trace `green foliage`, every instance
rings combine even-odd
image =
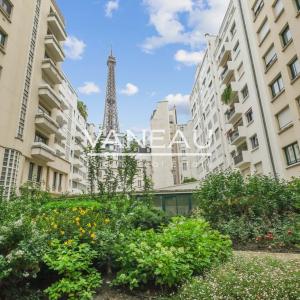
[[[231,102],[233,94],[233,92],[231,86],[229,86],[231,85],[227,86],[222,95],[221,99],[223,103],[227,105]]]
[[[84,119],[87,120],[88,116],[87,108],[86,104],[82,101],[78,101],[77,103],[77,107],[79,112]]]
[[[214,228],[230,236],[236,245],[254,243],[259,247],[274,247],[278,248],[287,247],[296,247],[300,242],[298,215],[296,206],[296,202],[299,197],[299,179],[292,182],[279,181],[267,176],[251,176],[246,179],[238,172],[211,174],[207,179],[203,181],[196,197],[198,204],[201,209],[201,213],[205,219],[209,221]]]
[[[219,299],[240,299],[255,300],[259,299],[264,300],[295,300],[300,298],[300,265],[299,261],[285,262],[268,258],[257,258],[249,259],[237,257],[231,261],[215,269],[208,273],[203,277],[193,279],[189,282],[185,284],[179,294],[171,298],[174,300],[189,300],[200,299],[204,300]]]
[[[51,201],[47,203],[43,206],[43,209],[48,210],[59,209],[78,208],[89,208],[93,209],[100,208],[100,203],[94,200],[76,200],[68,199],[70,200],[56,201]]]
[[[48,294],[50,300],[57,300],[66,297],[71,300],[78,300],[76,299],[88,300],[92,299],[96,289],[101,285],[101,278],[99,273],[92,266],[93,259],[96,257],[96,252],[92,250],[88,244],[80,244],[76,241],[69,241],[62,244],[57,240],[52,240],[50,249],[44,257],[44,261],[50,269],[56,271],[61,276],[60,280],[54,283],[44,291]]]
[[[221,235],[216,231],[211,230],[209,226],[205,221],[197,219],[174,218],[172,222],[160,232],[155,232],[153,229],[144,231],[138,229],[129,233],[119,245],[118,255],[121,268],[114,283],[118,285],[128,285],[132,289],[153,282],[157,285],[171,287],[181,283],[193,275],[201,274],[214,265],[220,263],[228,258],[231,253],[231,241],[226,237]]]
[[[35,278],[39,271],[39,265],[46,248],[46,237],[42,233],[36,223],[35,220],[39,212],[40,200],[39,196],[28,199],[26,193],[23,197],[17,198],[13,198],[9,200],[0,199],[0,221],[1,219],[0,229],[0,299],[20,299],[21,295],[25,296],[27,294],[31,294],[30,288],[27,284],[29,279]]]
[[[188,183],[196,182],[198,180],[196,179],[192,177],[193,178],[185,178],[183,182],[183,184]]]

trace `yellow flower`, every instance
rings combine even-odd
[[[94,221],[93,226],[96,227],[96,223]]]
[[[78,218],[77,216],[75,219],[76,222],[79,222],[80,220],[79,216]]]
[[[80,229],[81,233],[85,233],[85,231],[81,226]]]
[[[73,241],[74,240],[68,240],[63,243],[66,245],[71,245]]]
[[[93,240],[94,239],[96,238],[96,234],[95,233],[91,233],[90,236]]]
[[[108,218],[107,217],[104,221],[105,224],[109,224],[110,223],[110,219]]]
[[[60,231],[61,235],[64,235],[66,233],[63,231],[64,230]]]
[[[57,229],[58,227],[57,223],[56,225],[55,223],[53,226],[54,229]]]
[[[77,212],[77,208],[75,206],[72,210],[75,212],[76,210]]]
[[[92,227],[91,223],[88,223],[87,225],[88,227]]]

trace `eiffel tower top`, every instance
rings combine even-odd
[[[107,64],[108,68],[107,86],[106,90],[105,109],[103,124],[103,133],[106,137],[112,130],[119,134],[119,127],[118,114],[116,94],[115,70],[116,63],[117,63],[116,59],[113,55],[112,50],[108,58]]]

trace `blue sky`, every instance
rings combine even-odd
[[[179,114],[179,120],[183,122],[189,118],[188,111],[188,96],[192,89],[196,64],[200,62],[205,44],[204,36],[206,32],[216,33],[226,7],[226,0],[81,0],[57,0],[66,20],[66,26],[69,37],[65,45],[67,57],[63,67],[70,81],[78,93],[79,97],[87,104],[89,112],[89,121],[97,124],[102,123],[107,75],[106,61],[112,44],[114,54],[117,59],[117,89],[120,125],[122,129],[141,129],[149,127],[150,117],[158,101],[168,99],[171,105],[177,105]]]

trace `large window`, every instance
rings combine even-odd
[[[291,76],[292,80],[296,78],[300,73],[300,64],[298,58],[296,58],[292,61],[293,62],[289,64],[290,72],[291,72]]]
[[[298,11],[300,11],[300,0],[295,0],[296,6]]]
[[[40,143],[47,144],[48,140],[48,139],[39,133],[36,133],[35,138],[35,142]]]
[[[292,120],[290,111],[289,107],[287,107],[279,113],[278,112],[277,117],[278,125],[280,130],[283,129],[288,126],[288,125],[292,123]]]
[[[283,46],[284,46],[288,45],[291,40],[292,40],[292,36],[289,26],[287,25],[284,29],[281,34],[281,38]]]
[[[253,112],[252,108],[248,110],[245,115],[246,115],[247,122],[248,124],[252,122],[253,120]]]
[[[263,7],[264,5],[264,1],[262,0],[257,0],[255,4],[252,9],[253,11],[253,13],[255,17],[258,16],[258,15]]]
[[[266,69],[268,69],[273,63],[277,58],[277,56],[274,45],[268,50],[269,51],[265,54],[264,58]]]
[[[252,149],[255,149],[259,147],[259,143],[258,138],[256,133],[255,135],[253,135],[250,139]]]
[[[11,5],[10,1],[6,0],[0,0],[0,9],[1,7],[3,11],[9,16],[11,15],[12,7],[12,3]]]
[[[284,8],[283,4],[283,0],[277,0],[275,4],[274,5],[274,11],[275,17],[278,17],[280,15]]]
[[[263,41],[266,37],[270,31],[270,29],[269,24],[267,19],[266,19],[263,24],[260,28],[258,32],[258,38],[260,43],[264,42]]]
[[[242,90],[241,92],[242,92],[243,99],[245,99],[249,96],[249,92],[247,84]]]
[[[300,162],[300,152],[298,143],[296,142],[284,148],[285,155],[286,157],[287,163],[289,166]]]
[[[281,74],[270,86],[273,98],[275,97],[284,89],[284,85],[283,80]]]
[[[6,42],[7,35],[3,32],[0,30],[0,46],[4,47]]]

